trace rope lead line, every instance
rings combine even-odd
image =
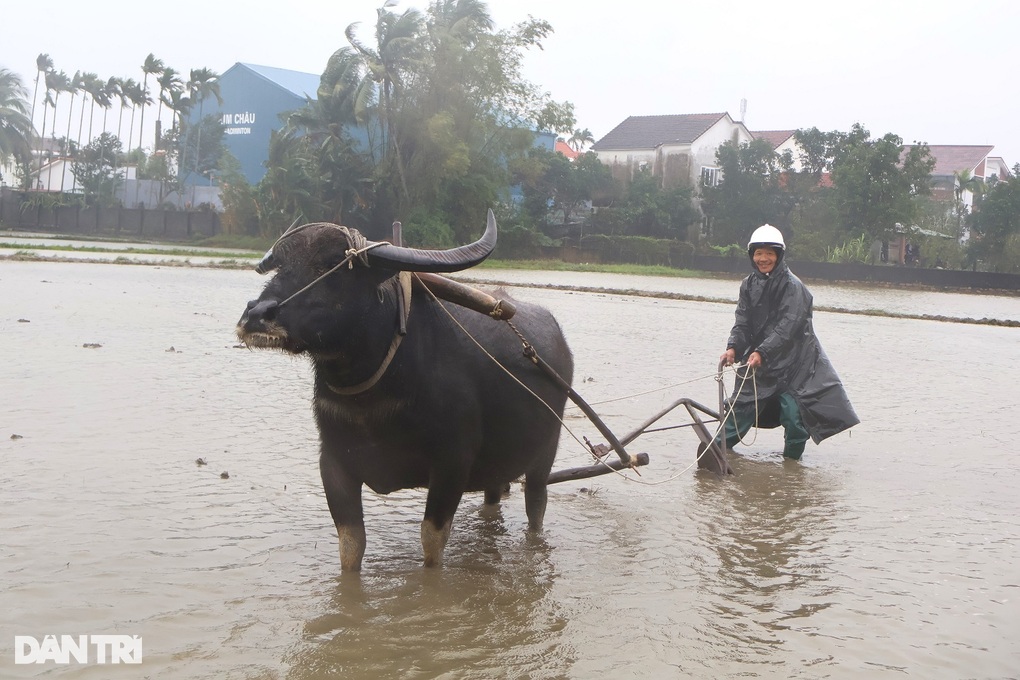
[[[700,456],[692,463],[679,472],[663,480],[655,481],[647,481],[626,475],[623,470],[617,470],[596,453],[596,447],[582,441],[548,403],[526,385],[484,347],[459,321],[427,285],[421,286],[428,294],[472,343],[515,382],[546,407],[549,411],[561,424],[566,433],[588,452],[598,463],[626,481],[651,486],[656,486],[670,482],[685,474],[699,462]],[[511,321],[507,319],[504,321],[520,340],[524,356],[540,367],[545,365],[529,341]],[[582,406],[576,401],[579,408],[586,409],[586,416],[590,410],[592,421],[604,436],[611,440],[619,443],[617,439],[586,403]],[[583,399],[567,384],[565,388],[572,401],[575,397],[583,403]],[[632,459],[625,451],[626,461],[640,478],[641,475],[637,468],[632,466]],[[717,436],[725,422],[725,418],[720,414],[719,424],[713,436]],[[551,375],[561,386],[565,385],[565,381],[553,371]],[[711,377],[717,380],[721,380],[718,373],[698,379],[705,379]],[[747,377],[746,372],[743,378],[746,382]],[[622,444],[617,452],[623,450]],[[737,367],[729,367],[735,371]],[[621,455],[621,461],[625,460]]]

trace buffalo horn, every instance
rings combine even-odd
[[[493,213],[489,209],[486,230],[479,240],[470,244],[446,250],[423,250],[386,244],[373,248],[366,253],[370,264],[400,270],[418,272],[447,273],[464,270],[479,264],[489,256],[495,247],[497,239],[497,227]]]

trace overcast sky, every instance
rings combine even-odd
[[[908,143],[993,145],[1010,167],[1020,161],[1020,3],[1015,0],[858,0],[850,2],[807,0],[689,2],[682,0],[617,2],[584,0],[491,0],[489,6],[498,28],[507,28],[530,15],[549,21],[556,32],[526,59],[526,77],[557,99],[574,102],[578,124],[599,139],[629,115],[728,112],[738,120],[742,98],[747,100],[745,123],[752,130],[798,129],[846,130],[859,121],[876,137],[892,131]],[[331,52],[345,44],[344,28],[357,20],[370,27],[383,0],[292,0],[280,3],[177,0],[168,4],[131,0],[53,0],[43,3],[4,1],[0,65],[22,74],[31,96],[37,54],[48,53],[59,71],[93,71],[99,75],[141,78],[140,64],[150,52],[182,73],[203,66],[221,73],[238,61],[320,74]],[[400,0],[394,9],[425,8],[426,0]]]

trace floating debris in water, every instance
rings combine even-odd
[[[176,350],[174,346],[170,346],[169,348],[165,350],[165,352],[170,353],[181,353],[181,351]]]
[[[83,343],[82,347],[85,348],[100,348],[103,346],[99,343]]]
[[[203,466],[207,465],[207,463],[204,458],[200,457],[196,459],[195,463],[199,466]]]
[[[22,318],[18,318],[18,323],[30,323],[30,320]]]
[[[225,471],[221,473],[220,478],[223,479],[229,479],[229,473],[226,471]]]
[[[10,437],[11,440],[18,440],[23,439],[23,436],[19,434],[12,434]]]

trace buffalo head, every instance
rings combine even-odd
[[[258,299],[250,301],[236,328],[239,339],[250,348],[275,348],[292,353],[333,354],[338,347],[349,343],[354,335],[371,334],[373,329],[364,327],[364,322],[372,317],[388,289],[387,285],[398,271],[419,272],[456,272],[475,266],[490,256],[497,242],[497,228],[491,209],[483,236],[474,243],[446,250],[417,249],[366,240],[357,230],[328,223],[310,223],[288,229],[258,263],[256,271],[263,274],[275,272]],[[347,319],[351,324],[338,324],[339,319]],[[299,306],[291,303],[301,297]]]

